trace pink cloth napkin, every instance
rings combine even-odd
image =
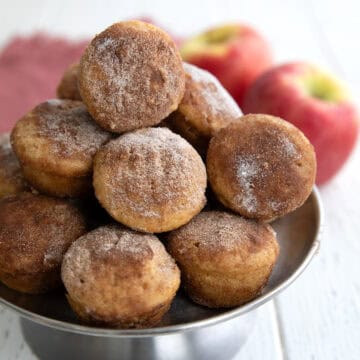
[[[36,34],[30,37],[18,37],[13,39],[5,46],[0,54],[0,133],[11,130],[16,121],[28,111],[42,101],[55,97],[56,93],[56,88],[66,67],[72,63],[78,61],[88,41],[84,41],[72,42],[65,39],[44,34]]]

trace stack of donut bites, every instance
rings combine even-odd
[[[302,205],[310,194],[315,180],[316,165],[313,147],[299,130],[280,118],[259,114],[242,115],[236,103],[212,75],[192,65],[184,64],[172,39],[163,31],[152,25],[138,21],[127,21],[113,24],[91,41],[78,64],[71,66],[65,73],[58,88],[58,98],[41,103],[20,119],[10,135],[0,137],[0,280],[10,288],[29,294],[40,294],[64,286],[69,303],[82,323],[121,328],[142,328],[157,325],[168,310],[181,284],[188,296],[196,303],[213,308],[240,306],[258,296],[267,282],[279,254],[276,236],[269,222],[287,214]]]

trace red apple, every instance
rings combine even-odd
[[[359,114],[342,84],[331,75],[316,67],[306,63],[299,62],[278,66],[268,71],[258,78],[248,90],[244,99],[243,113],[264,113],[279,116],[290,122],[302,130],[314,146],[317,158],[317,184],[323,184],[332,178],[341,168],[349,156],[355,145],[359,129]]]
[[[185,41],[181,46],[180,51],[184,60],[207,70],[216,76],[223,85],[230,92],[241,108],[244,94],[251,83],[265,70],[271,66],[271,53],[268,44],[260,34],[250,27],[240,24],[230,24],[217,27],[209,30],[199,35]]]

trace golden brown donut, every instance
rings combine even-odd
[[[40,104],[18,121],[12,133],[11,138],[13,148],[22,166],[25,178],[33,187],[43,193],[59,197],[69,196],[73,197],[87,195],[91,190],[93,157],[98,149],[111,138],[111,134],[102,129],[94,122],[83,104],[79,101],[54,99]]]
[[[81,96],[89,111],[100,126],[111,131],[119,133],[145,127],[156,125],[176,109],[184,94],[185,82],[185,77],[180,55],[174,42],[164,31],[150,24],[139,21],[127,21],[114,24],[95,37],[88,46],[81,59],[79,77],[79,88]]]
[[[85,219],[76,207],[67,201],[29,193],[23,193],[17,195],[9,196],[0,200],[0,281],[11,288],[26,293],[44,293],[61,285],[60,270],[63,255],[73,241],[85,233],[86,229]]]
[[[9,134],[0,134],[0,198],[5,196],[14,194],[29,190],[21,170],[20,165],[11,147]]]
[[[168,231],[176,228],[186,223],[202,209],[205,203],[206,175],[205,166],[196,150],[185,140],[178,135],[173,133],[168,128],[146,128],[127,133],[111,141],[96,154],[94,162],[94,176],[93,180],[96,196],[102,205],[114,219],[136,230],[155,233]]]
[[[78,87],[78,82],[79,64],[75,63],[70,65],[65,71],[61,80],[57,88],[57,97],[63,99],[77,100],[81,101],[81,98]]]
[[[279,118],[268,115],[256,114],[249,114],[241,118],[239,122],[231,124],[217,133],[210,142],[207,157],[207,166],[209,181],[213,190],[219,199],[225,206],[246,217],[269,221],[286,214],[294,210],[303,204],[310,194],[315,181],[316,163],[314,149],[308,140],[301,131],[289,123]]]
[[[168,310],[180,284],[180,273],[174,261],[166,251],[162,243],[153,235],[139,233],[118,225],[108,225],[94,230],[78,239],[70,248],[65,255],[62,267],[62,278],[68,293],[67,297],[70,304],[81,320],[98,325],[123,328],[140,328],[153,326],[160,321],[162,317]]]
[[[166,125],[175,132],[179,134],[186,139],[198,150],[201,155],[206,155],[208,144],[210,139],[217,131],[226,126],[233,121],[237,121],[242,114],[238,106],[231,96],[214,76],[208,72],[188,63],[183,64],[186,76],[185,89],[185,94],[176,111],[172,113],[166,121]]]
[[[180,267],[182,278],[182,283],[185,289],[194,302],[213,308],[238,306],[255,298],[266,284],[270,275],[279,253],[279,246],[276,240],[276,236],[270,225],[243,218],[237,215],[218,211],[206,211],[199,214],[186,225],[168,234],[168,250]]]

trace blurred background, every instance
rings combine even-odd
[[[357,106],[360,95],[360,51],[358,47],[360,3],[354,0],[333,1],[329,0],[311,0],[293,1],[270,0],[196,1],[184,0],[175,2],[155,0],[109,1],[82,0],[72,1],[18,0],[6,1],[0,0],[0,125],[5,131],[9,99],[14,99],[13,91],[19,92],[14,107],[20,106],[23,98],[31,97],[28,93],[32,87],[31,76],[26,76],[26,82],[15,87],[10,83],[23,75],[20,67],[8,78],[9,70],[16,61],[26,65],[34,47],[20,47],[4,60],[1,54],[15,37],[22,36],[28,37],[40,33],[75,41],[81,47],[86,41],[112,23],[124,19],[148,17],[179,39],[185,39],[214,26],[229,23],[242,23],[250,25],[265,37],[271,47],[275,62],[279,64],[290,61],[305,61],[316,64],[332,73],[347,85]],[[320,252],[305,273],[287,290],[274,301],[265,305],[259,310],[255,330],[237,359],[360,359],[360,278],[359,273],[360,235],[360,172],[360,151],[358,145],[348,161],[337,176],[320,188],[325,210],[326,226],[322,240]],[[22,339],[16,316],[0,307],[0,359],[35,359]],[[33,75],[35,83],[36,73],[48,65],[39,57],[34,60],[38,65]],[[56,83],[61,76],[61,71],[50,80]],[[69,57],[78,55],[75,49]]]

